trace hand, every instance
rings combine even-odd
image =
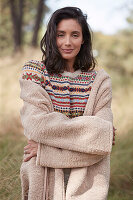
[[[26,157],[25,159],[24,157],[24,162],[25,162],[29,161],[32,157],[36,157],[37,155],[38,143],[32,140],[28,140],[28,145],[24,147],[24,154],[28,155]]]
[[[111,144],[115,145],[115,131],[118,130],[114,128],[114,127],[113,125],[113,143]]]

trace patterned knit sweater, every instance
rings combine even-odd
[[[45,66],[42,62],[33,60],[31,60],[25,64],[23,68],[22,77],[23,79],[30,80],[38,84],[41,84],[42,87],[45,88],[51,99],[54,107],[54,111],[60,112],[65,114],[67,117],[71,118],[75,117],[82,116],[85,109],[86,104],[90,94],[91,88],[97,73],[96,71],[81,72],[81,70],[78,70],[73,73],[69,72],[66,72],[58,74],[49,74]]]

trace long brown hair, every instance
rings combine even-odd
[[[54,12],[48,24],[48,26],[46,32],[43,37],[40,44],[42,52],[43,52],[42,61],[46,66],[48,72],[51,73],[59,73],[64,72],[65,68],[65,59],[63,59],[57,47],[56,40],[56,34],[57,36],[56,30],[57,26],[61,20],[66,19],[73,19],[77,20],[80,25],[82,29],[83,39],[84,42],[81,46],[80,50],[77,56],[76,57],[74,65],[74,70],[81,69],[81,71],[85,71],[92,70],[95,68],[96,62],[95,58],[93,57],[92,46],[92,32],[89,25],[87,23],[87,16],[83,14],[83,13],[79,8],[75,7],[66,7],[59,9]]]

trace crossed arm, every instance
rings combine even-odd
[[[97,95],[98,97],[95,104],[94,116],[84,116],[73,119],[69,119],[65,116],[63,114],[49,111],[50,106],[47,98],[45,102],[44,100],[45,94],[43,89],[38,85],[29,81],[24,80],[20,80],[21,88],[22,89],[21,96],[24,102],[24,105],[21,111],[21,117],[26,137],[29,139],[29,142],[25,149],[29,155],[25,161],[27,161],[32,157],[37,155],[38,145],[41,150],[41,154],[50,151],[54,153],[56,149],[61,154],[62,158],[64,157],[66,150],[69,157],[68,151],[71,154],[71,160],[79,157],[80,159],[84,154],[86,158],[93,155],[96,157],[95,161],[101,159],[106,155],[111,152],[113,130],[112,125],[112,119],[110,105],[111,107],[111,102],[110,87],[107,87],[101,94]],[[42,166],[46,164],[44,160],[45,156],[41,156],[39,161]]]
[[[24,148],[24,154],[27,154],[26,158],[24,158],[24,162],[25,162],[29,161],[32,157],[36,157],[37,156],[38,146],[39,148],[39,143],[32,140],[27,140],[27,144],[28,143]],[[113,141],[112,145],[115,145],[115,132],[116,130],[113,126]]]

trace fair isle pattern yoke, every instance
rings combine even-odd
[[[30,80],[36,83],[41,85],[46,90],[50,97],[52,101],[54,107],[54,111],[60,112],[65,114],[67,117],[71,118],[75,117],[82,116],[85,109],[86,104],[89,97],[92,86],[92,82],[93,83],[97,73],[97,71],[94,71],[82,72],[78,75],[76,77],[72,77],[67,75],[63,75],[62,73],[58,74],[48,74],[47,70],[45,66],[42,62],[34,60],[31,60],[25,64],[22,70],[22,78],[28,80]]]

